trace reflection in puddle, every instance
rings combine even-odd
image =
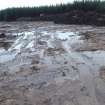
[[[12,54],[8,53],[8,49],[9,49],[12,43],[8,42],[0,42],[0,63],[2,63],[6,62],[10,60],[14,60],[12,59],[16,56],[15,55],[11,53]]]
[[[6,50],[4,48],[0,48],[0,55],[3,54]]]
[[[62,40],[64,40],[71,39],[69,38],[77,35],[73,32],[65,32],[57,31],[56,34],[58,34],[57,37]]]
[[[81,54],[85,55],[84,58],[87,58],[90,59],[92,62],[97,64],[97,66],[101,66],[104,65],[105,62],[105,51],[101,51],[101,50],[100,51],[94,51],[94,52],[91,52],[91,51],[86,51]],[[91,59],[90,58],[91,58]]]
[[[0,58],[0,63],[2,63],[10,61],[14,59],[16,55],[15,54],[11,54],[7,53],[5,55],[1,55]]]

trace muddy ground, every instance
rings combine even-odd
[[[97,27],[81,25],[58,25],[51,22],[11,22],[9,23],[0,23],[0,34],[5,33],[5,36],[0,38],[0,105],[105,105],[105,27]]]

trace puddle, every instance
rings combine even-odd
[[[13,57],[12,53],[9,54],[8,50],[11,46],[13,43],[14,42],[9,42],[7,39],[7,42],[5,41],[6,39],[3,41],[4,40],[0,41],[0,63],[2,63],[6,62],[10,60],[13,60],[14,56]]]
[[[0,48],[0,55],[2,55],[6,50],[4,48]]]
[[[16,54],[8,54],[8,53],[4,55],[0,55],[0,63],[4,63],[10,61],[11,61],[15,58]]]
[[[56,37],[62,40],[68,40],[72,37],[76,37],[77,34],[73,32],[66,32],[58,31],[56,32],[57,36],[55,34]]]
[[[86,56],[83,56],[88,59],[90,59],[90,61],[93,61],[91,62],[96,63],[96,65],[101,66],[103,66],[105,61],[105,51],[96,51],[90,52],[92,51],[88,51],[81,53]]]

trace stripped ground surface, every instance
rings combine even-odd
[[[0,38],[1,43],[0,52],[0,105],[105,105],[105,50],[105,27],[82,26],[78,25],[57,25],[50,22],[15,22],[11,23],[0,23],[0,33],[6,33],[6,38]],[[2,43],[6,43],[7,41],[10,45],[5,47]]]

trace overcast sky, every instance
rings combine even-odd
[[[64,3],[72,2],[74,0],[0,0],[0,9],[4,9],[10,7],[17,7],[30,6],[34,6],[47,5],[55,4]]]

